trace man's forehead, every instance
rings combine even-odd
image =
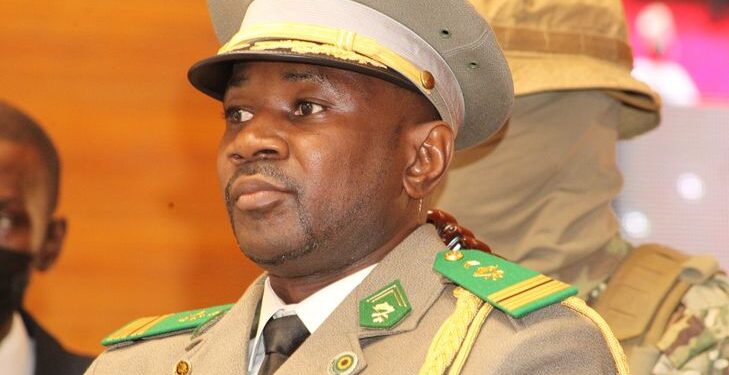
[[[14,167],[18,167],[26,165],[30,162],[40,159],[38,151],[31,145],[0,138],[0,167],[7,168]]]
[[[5,187],[14,185],[17,186],[22,186],[36,180],[45,169],[42,167],[40,154],[32,145],[19,143],[4,139],[0,139],[0,185]]]
[[[348,93],[355,95],[360,95],[366,98],[370,97],[373,93],[381,90],[383,86],[400,88],[392,83],[361,73],[349,70],[320,65],[302,63],[257,61],[253,62],[242,62],[235,65],[226,89],[226,97],[231,89],[242,88],[254,81],[263,82],[269,82],[275,80],[294,85],[307,85],[318,86],[327,91],[343,94]]]
[[[350,72],[339,69],[309,64],[281,62],[246,62],[236,64],[233,69],[229,86],[241,86],[257,76],[267,79],[279,79],[292,82],[312,82],[321,84],[332,85],[332,81],[350,73]]]
[[[24,194],[28,187],[29,180],[27,170],[24,165],[28,164],[21,159],[14,159],[6,157],[7,156],[0,151],[0,202],[0,206],[6,206],[11,202],[22,202]]]

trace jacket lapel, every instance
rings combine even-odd
[[[329,366],[344,355],[353,355],[356,360],[355,368],[352,374],[360,373],[367,365],[360,340],[410,331],[416,328],[421,318],[428,310],[443,291],[445,281],[431,268],[436,253],[445,249],[433,226],[423,225],[417,229],[383,259],[367,278],[353,291],[327,319],[278,370],[277,374],[299,375],[305,373],[327,373]],[[375,292],[396,279],[400,280],[402,286],[412,306],[412,311],[395,326],[388,329],[370,329],[359,327],[359,301]]]
[[[183,356],[189,362],[196,373],[227,375],[243,375],[248,374],[248,354],[251,329],[256,322],[255,312],[261,299],[265,274],[257,278],[235,305],[216,323],[207,331],[192,339]]]

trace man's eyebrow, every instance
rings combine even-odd
[[[296,82],[304,82],[308,81],[317,83],[325,85],[331,88],[335,87],[325,74],[315,71],[305,70],[307,71],[294,71],[284,72],[282,76],[283,80],[287,81]]]
[[[227,86],[230,87],[239,87],[241,86],[248,81],[248,76],[244,74],[233,74],[228,82]]]
[[[5,209],[19,202],[17,198],[9,197],[0,197],[0,210]]]

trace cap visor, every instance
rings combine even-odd
[[[188,70],[188,79],[194,87],[207,95],[219,100],[223,100],[234,67],[237,63],[259,61],[286,62],[300,63],[330,67],[351,71],[379,78],[415,92],[419,92],[412,82],[392,69],[383,69],[342,60],[323,55],[305,55],[293,53],[289,51],[250,51],[242,50],[207,58],[196,63]]]

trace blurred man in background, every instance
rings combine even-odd
[[[53,217],[58,197],[60,164],[57,152],[49,138],[36,122],[9,104],[0,101],[0,374],[6,375],[81,374],[90,362],[90,358],[69,353],[22,308],[23,297],[32,269],[44,271],[53,265],[59,254],[66,231],[66,219]]]
[[[630,77],[632,59],[622,7],[619,0],[471,0],[483,15],[491,22],[512,70],[517,98],[508,131],[502,141],[459,153],[438,205],[458,217],[460,222],[507,259],[574,284],[608,322],[627,351],[634,374],[724,374],[729,365],[726,341],[729,331],[729,284],[712,257],[693,257],[662,246],[647,245],[634,248],[619,236],[619,225],[610,203],[621,191],[622,177],[616,162],[616,142],[653,129],[659,122],[660,99],[646,85]]]

